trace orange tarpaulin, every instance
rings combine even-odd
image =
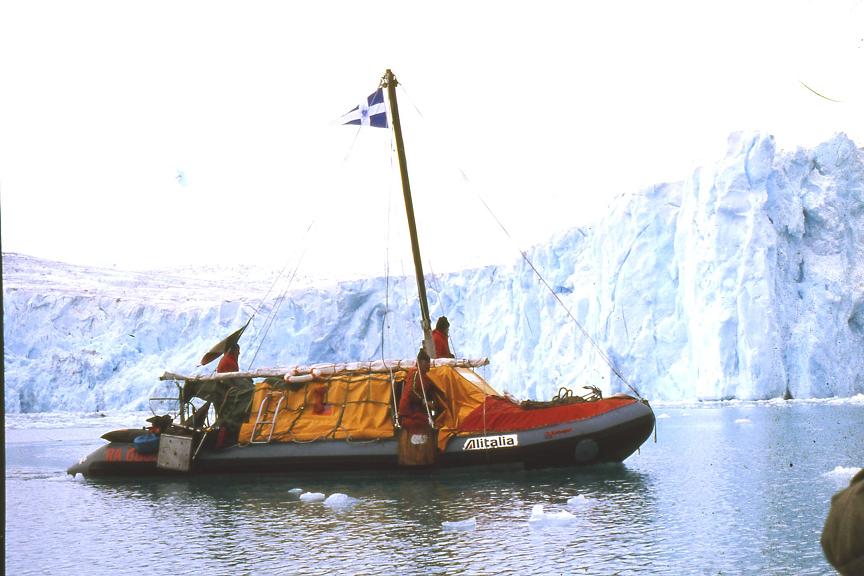
[[[293,387],[287,384],[265,382],[257,385],[253,399],[249,420],[240,428],[239,443],[270,440],[278,442],[309,441],[321,439],[344,439],[367,440],[393,437],[394,431],[390,410],[391,388],[388,376],[384,374],[370,374],[359,376],[341,376]]]
[[[443,450],[450,438],[454,436],[461,427],[466,418],[479,407],[483,405],[485,399],[489,396],[498,397],[498,393],[472,370],[463,368],[437,367],[429,370],[429,376],[441,393],[439,397],[443,402],[442,412],[435,420],[436,427],[439,428],[438,439],[439,448]]]
[[[306,442],[322,439],[344,439],[365,440],[391,438],[395,434],[391,381],[388,373],[344,374],[303,384],[293,385],[271,381],[257,384],[248,421],[241,428],[238,442],[263,441],[285,442],[296,441]],[[435,424],[439,431],[439,448],[443,449],[465,419],[482,404],[487,396],[497,394],[486,382],[470,369],[440,366],[430,369],[429,378],[440,393],[435,395],[439,402]],[[400,369],[393,372],[394,382],[404,381],[405,371]],[[273,425],[266,422],[275,421]]]

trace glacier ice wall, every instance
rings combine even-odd
[[[735,134],[729,138],[727,156],[711,170],[699,169],[688,182],[653,187],[617,207],[598,228],[583,270],[575,272],[570,281],[602,348],[614,358],[620,370],[643,394],[656,399],[695,399],[849,396],[864,390],[862,314],[864,303],[864,153],[842,134],[812,150],[778,155],[773,137]]]
[[[864,155],[844,134],[813,149],[781,154],[770,135],[732,134],[725,158],[712,167],[697,170],[688,181],[653,186],[616,200],[605,218],[591,227],[574,228],[531,250],[510,266],[480,268],[428,278],[431,314],[450,317],[453,350],[462,357],[489,356],[492,365],[482,370],[493,385],[516,396],[548,399],[562,386],[578,391],[590,383],[609,393],[635,389],[651,400],[850,396],[864,391]],[[123,410],[146,408],[149,396],[170,393],[156,379],[165,369],[192,374],[203,352],[256,313],[242,341],[242,368],[412,356],[421,338],[412,279],[377,278],[292,288],[283,299],[264,295],[274,280],[269,271],[223,270],[213,279],[201,270],[130,273],[47,262],[19,255],[3,254],[5,408],[8,412]],[[605,360],[610,360],[627,382],[615,376]]]

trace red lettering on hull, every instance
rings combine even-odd
[[[124,456],[124,461],[131,462],[155,462],[157,459],[157,454],[142,454],[137,451],[134,447],[130,447],[126,449]]]
[[[158,459],[156,454],[141,454],[133,447],[109,447],[105,449],[105,460],[108,462],[154,462]]]
[[[550,439],[560,435],[566,434],[572,432],[572,426],[567,428],[560,429],[548,431],[545,432],[545,438]]]

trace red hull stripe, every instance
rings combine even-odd
[[[475,409],[459,426],[459,432],[501,432],[526,430],[592,418],[638,401],[630,397],[616,397],[590,402],[583,402],[542,408],[526,409],[511,401],[501,398],[489,396],[485,402],[485,413],[482,405]]]

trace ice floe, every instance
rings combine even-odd
[[[335,509],[343,509],[353,507],[358,501],[358,500],[343,493],[337,493],[339,492],[329,495],[324,502],[325,506]]]
[[[459,521],[446,521],[442,522],[442,528],[446,531],[472,531],[476,529],[476,517],[472,517],[467,519]]]
[[[575,508],[587,507],[592,505],[594,501],[588,498],[583,495],[577,495],[568,499],[567,502],[568,507]]]
[[[325,494],[318,492],[305,492],[300,495],[299,499],[303,502],[319,502],[325,500]]]
[[[543,504],[534,504],[532,511],[528,521],[533,525],[540,526],[566,524],[576,520],[577,517],[565,510],[554,512],[545,512]]]

